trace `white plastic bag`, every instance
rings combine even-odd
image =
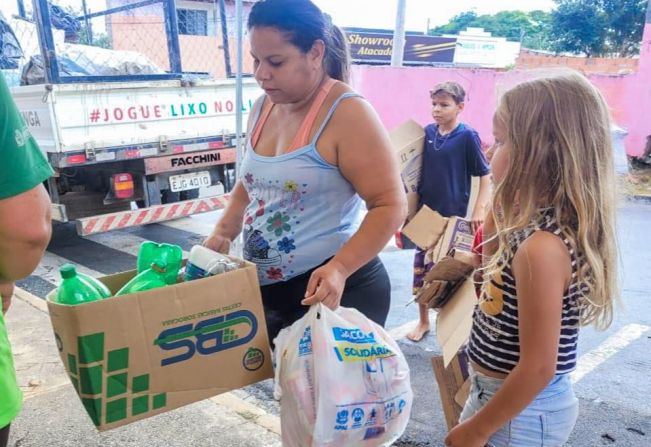
[[[382,328],[354,309],[341,307],[334,312],[319,303],[312,307],[305,316],[289,327],[282,330],[275,340],[275,395],[281,402],[281,425],[283,445],[289,447],[363,447],[388,446],[398,439],[407,426],[413,399],[407,362],[395,341]]]

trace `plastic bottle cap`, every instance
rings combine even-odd
[[[168,266],[167,262],[163,260],[157,259],[151,264],[151,268],[156,271],[160,273],[162,273],[166,272]]]
[[[77,275],[76,268],[73,264],[66,264],[62,266],[61,266],[59,271],[63,279],[68,279],[76,276]]]

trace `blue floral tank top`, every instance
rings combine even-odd
[[[345,98],[360,95],[350,92],[342,95],[335,101],[309,145],[283,155],[270,157],[255,154],[249,139],[241,166],[240,177],[250,199],[244,218],[244,258],[256,264],[260,283],[266,285],[290,279],[315,267],[336,254],[358,228],[360,211],[363,203],[351,184],[342,175],[337,166],[330,164],[321,157],[316,148],[317,141],[340,102]],[[259,120],[259,109],[255,121]]]

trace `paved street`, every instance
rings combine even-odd
[[[77,264],[82,272],[97,276],[134,268],[139,244],[145,240],[179,244],[186,252],[206,235],[216,217],[212,213],[163,224],[157,224],[84,238],[77,237],[73,225],[57,225],[50,245],[42,263],[34,274],[18,285],[28,293],[21,293],[8,316],[10,336],[14,345],[19,379],[26,395],[24,410],[13,425],[10,446],[73,446],[275,446],[280,445],[278,413],[279,405],[272,397],[270,381],[210,399],[118,429],[99,434],[92,425],[63,372],[53,340],[48,318],[42,298],[58,284],[58,267],[67,261]],[[579,421],[568,445],[586,447],[606,445],[625,446],[651,445],[651,401],[648,394],[651,389],[651,303],[648,298],[651,287],[651,240],[648,230],[651,219],[651,205],[638,202],[623,202],[619,212],[619,229],[622,270],[622,305],[618,308],[614,324],[605,333],[586,328],[581,333],[579,367],[574,377],[581,406]],[[433,335],[418,345],[405,340],[404,335],[417,315],[416,305],[404,306],[411,298],[411,251],[388,246],[382,255],[393,281],[393,303],[387,327],[397,339],[410,363],[415,399],[410,426],[396,446],[442,446],[446,430],[430,360],[439,350]]]

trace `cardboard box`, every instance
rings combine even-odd
[[[445,218],[437,212],[430,209],[427,205],[423,205],[416,215],[409,222],[401,231],[405,235],[423,250],[427,250],[431,252],[431,259],[435,262],[448,254],[451,249],[470,252],[474,236],[469,221],[458,217]]]
[[[471,252],[473,233],[469,221],[457,217],[445,218],[425,205],[403,229],[403,233],[422,249],[426,250],[435,264],[453,250],[460,252]],[[473,279],[469,277],[454,292],[438,312],[436,329],[438,341],[442,349],[445,366],[449,364],[453,357],[469,336],[472,324],[472,313],[477,302]],[[429,286],[429,290],[422,290],[422,301],[431,301],[445,284],[432,282]]]
[[[469,338],[472,326],[473,311],[477,303],[477,299],[473,279],[468,277],[452,296],[452,297],[439,311],[437,315],[436,328],[437,339],[443,355],[444,365],[447,367],[457,353]]]
[[[73,306],[62,305],[48,301],[49,312],[61,359],[75,389],[94,424],[101,431],[113,428],[272,377],[270,350],[256,269],[253,264],[242,262],[243,268],[211,277],[139,293]],[[114,293],[134,276],[135,271],[100,278]]]
[[[469,394],[470,386],[468,366],[468,359],[464,352],[459,352],[450,365],[445,365],[442,357],[438,356],[432,358],[432,364],[435,376],[438,386],[443,410],[448,430],[450,430],[458,424],[459,418]]]
[[[418,196],[417,192],[421,174],[425,134],[422,126],[413,120],[409,120],[391,131],[389,134],[392,144],[398,155],[401,174],[401,178],[407,194],[408,208],[408,219],[416,214],[418,205]]]

